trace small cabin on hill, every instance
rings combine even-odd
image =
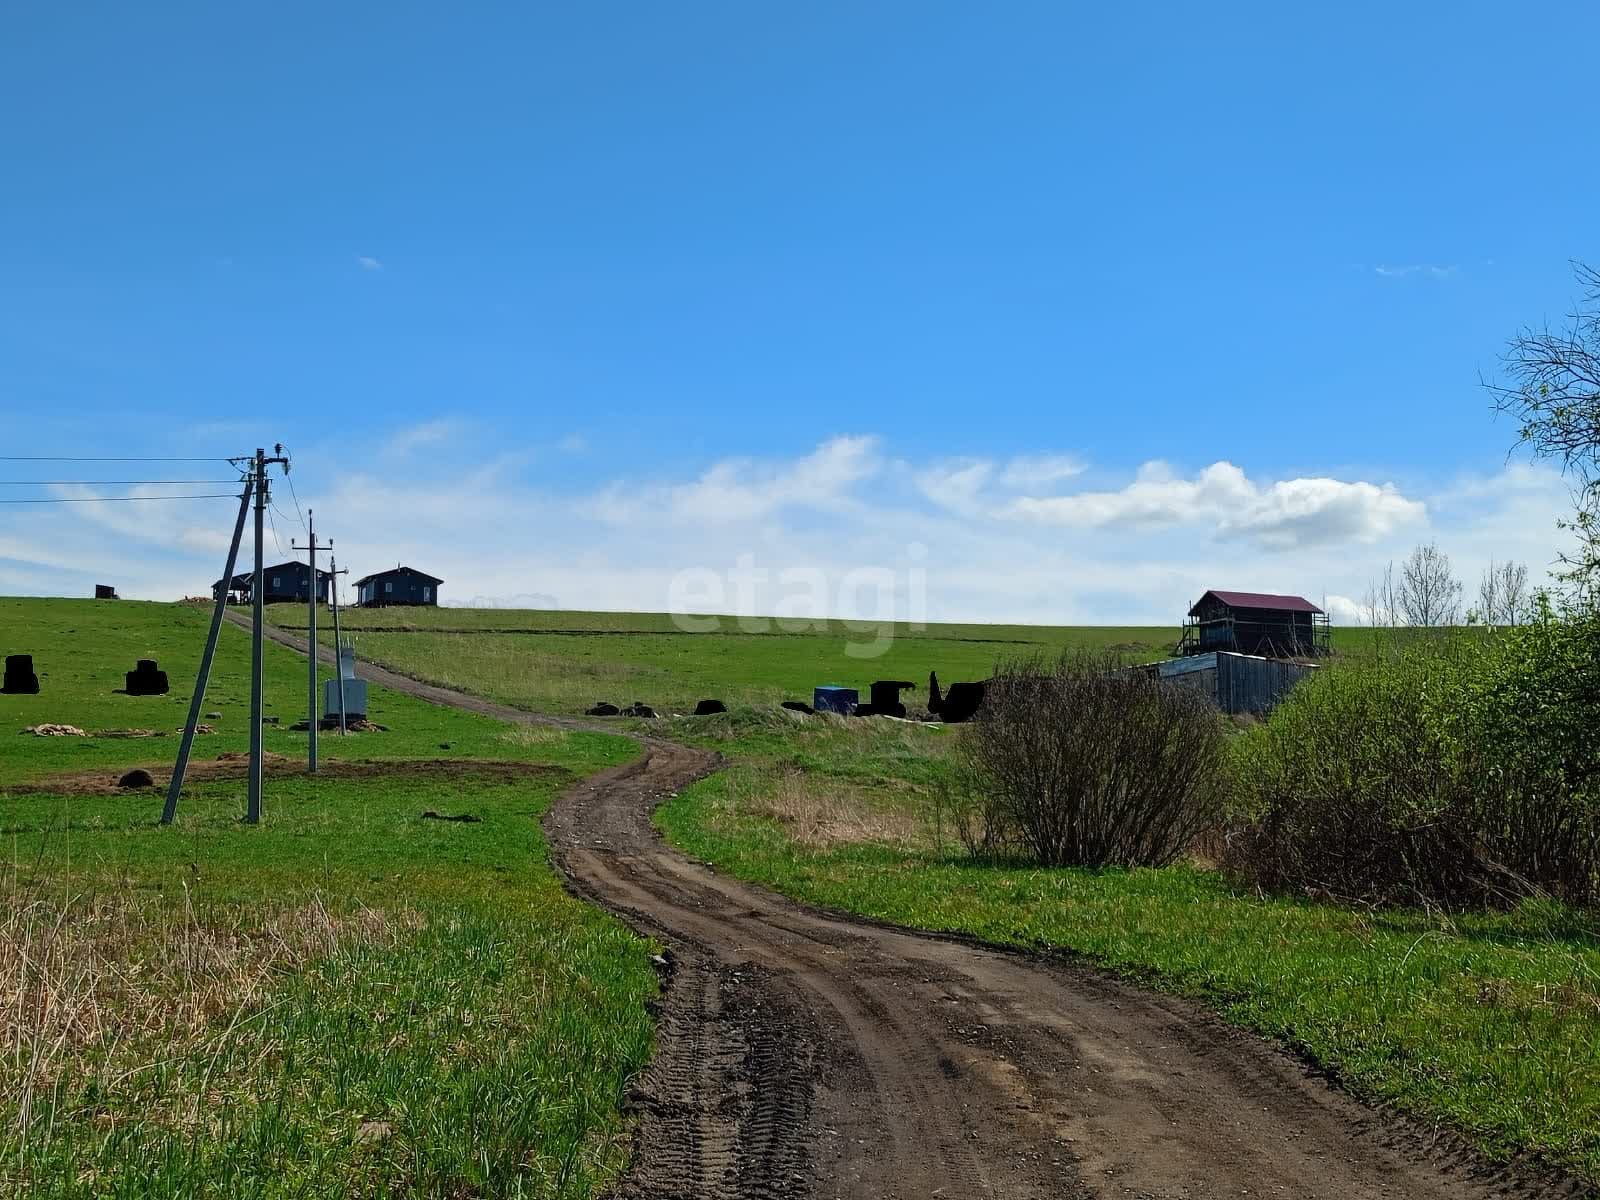
[[[305,561],[288,561],[263,568],[263,602],[268,604],[294,602],[307,603],[310,599],[310,567]],[[252,571],[234,575],[230,581],[218,580],[213,585],[212,593],[214,599],[226,589],[228,603],[246,604],[252,602]],[[330,600],[332,575],[319,568],[317,572],[317,600],[325,605]]]
[[[1177,651],[1178,656],[1206,654],[1220,651],[1284,659],[1323,656],[1329,652],[1329,621],[1324,611],[1301,596],[1217,590],[1209,590],[1191,607]]]
[[[441,579],[409,567],[398,564],[396,568],[368,575],[356,581],[357,607],[382,607],[392,605],[417,606],[437,606]]]

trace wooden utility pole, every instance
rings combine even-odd
[[[254,477],[254,565],[252,579],[252,655],[250,755],[246,823],[259,824],[261,815],[263,748],[263,653],[264,607],[263,566],[265,513],[269,495],[266,468],[271,463],[283,464],[287,469],[288,459],[282,455],[281,444],[275,447],[275,455],[269,458],[261,447],[255,452],[252,469]]]
[[[192,696],[187,720],[160,822],[168,826],[174,821],[178,801],[194,739],[229,593],[231,589],[238,553],[255,481],[253,472],[244,480],[239,509],[221,584],[217,593],[211,622]]]
[[[316,558],[318,549],[332,549],[331,540],[326,546],[318,547],[314,530],[314,510],[308,508],[306,513],[308,540],[307,546],[310,584],[309,591],[308,626],[308,771],[315,774],[318,769],[318,741],[319,725],[317,687],[318,682],[317,657],[317,614],[318,588]],[[302,548],[292,542],[292,548]]]

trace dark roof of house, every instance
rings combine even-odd
[[[1213,589],[1206,592],[1190,609],[1190,615],[1195,615],[1196,611],[1207,597],[1214,597],[1230,607],[1252,608],[1305,613],[1321,614],[1323,610],[1302,597],[1293,595],[1217,590]]]
[[[411,567],[396,565],[398,567],[368,574],[354,581],[354,586],[358,587],[370,581],[393,575],[404,574],[409,574],[436,585],[441,584],[443,580]]]

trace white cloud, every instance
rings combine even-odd
[[[1369,611],[1366,603],[1338,594],[1329,594],[1323,605],[1333,624],[1343,626],[1359,626],[1369,622]]]
[[[731,459],[718,462],[689,484],[639,487],[614,483],[593,500],[593,511],[603,519],[617,524],[643,521],[692,522],[708,524],[742,524],[766,518],[791,507],[833,512],[852,505],[851,488],[856,484],[877,474],[882,468],[877,438],[869,436],[836,436],[806,455],[796,460]]]
[[[343,459],[306,452],[297,461],[295,478],[302,507],[312,506],[354,576],[401,560],[443,577],[442,599],[453,604],[663,611],[687,569],[702,569],[728,581],[744,562],[768,576],[742,592],[730,585],[719,608],[774,613],[785,601],[785,575],[805,570],[826,581],[826,609],[837,615],[872,616],[873,589],[848,586],[865,571],[887,572],[895,611],[908,615],[913,570],[925,573],[928,620],[1176,625],[1193,598],[1211,586],[1301,593],[1329,609],[1337,623],[1354,623],[1369,581],[1420,541],[1437,539],[1471,593],[1488,559],[1519,558],[1541,579],[1559,544],[1554,519],[1569,506],[1560,475],[1542,466],[1512,466],[1426,488],[1316,477],[1253,479],[1229,462],[1186,473],[1161,463],[1147,464],[1129,479],[1071,490],[1084,472],[1033,471],[985,458],[915,463],[889,457],[876,437],[836,437],[796,456],[722,461],[676,478],[620,479],[581,493],[544,491],[504,455],[463,463],[460,446],[430,462],[428,472],[352,471]],[[129,598],[167,598],[202,593],[219,574],[236,505],[222,500],[186,505],[75,505],[26,514],[0,510],[0,591],[86,595],[93,582],[111,583]],[[1026,499],[1050,515],[1021,517],[1011,509]]]
[[[1386,278],[1399,278],[1422,277],[1437,280],[1443,280],[1455,277],[1459,272],[1459,266],[1455,264],[1409,264],[1401,265],[1379,264],[1373,267],[1376,274]]]
[[[380,454],[392,457],[404,457],[424,448],[437,445],[449,440],[460,432],[460,425],[453,420],[441,419],[421,423],[398,430],[389,436],[379,449]]]
[[[589,448],[587,439],[580,433],[570,433],[559,440],[556,444],[556,449],[565,454],[581,454],[586,452]]]
[[[1115,491],[1089,491],[1046,497],[1021,497],[1011,502],[1001,515],[1010,518],[1083,529],[1155,530],[1182,525],[1209,525],[1219,537],[1246,537],[1264,548],[1283,549],[1328,542],[1370,543],[1406,525],[1419,522],[1427,515],[1423,503],[1403,496],[1394,485],[1323,478],[1298,478],[1260,485],[1250,480],[1240,468],[1228,462],[1215,462],[1190,479],[1177,476],[1166,462],[1146,462],[1132,482]]]
[[[1062,480],[1080,475],[1086,471],[1087,465],[1074,456],[1061,455],[1018,456],[1007,461],[1000,473],[999,480],[1004,486],[1023,490],[1055,484]]]
[[[363,270],[370,271],[378,271],[383,269],[383,263],[375,257],[363,255],[357,257],[356,261]]]
[[[1050,486],[1082,473],[1087,469],[1080,459],[1066,455],[1017,456],[1006,460],[970,458],[948,460],[922,468],[909,468],[917,490],[932,503],[949,511],[969,516],[998,515],[1023,492]]]
[[[489,596],[479,595],[461,603],[459,607],[485,609],[542,610],[558,610],[561,606],[558,598],[547,593],[518,593],[513,595],[497,596]]]
[[[990,500],[985,491],[995,475],[995,464],[989,460],[967,459],[938,464],[915,472],[914,477],[916,488],[927,500],[948,511],[965,515],[979,515],[989,507]]]

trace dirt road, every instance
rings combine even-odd
[[[1585,1194],[1576,1186],[1489,1170],[1472,1155],[1365,1108],[1272,1046],[1224,1025],[1192,1005],[1119,983],[1098,972],[819,912],[720,876],[663,844],[648,820],[654,803],[716,767],[714,755],[647,738],[641,760],[582,782],[557,801],[545,821],[554,853],[573,888],[669,946],[671,974],[661,1007],[658,1057],[628,1097],[638,1120],[637,1159],[620,1195],[655,1200],[794,1197],[920,1200],[925,1197],[1096,1198],[1475,1198]],[[507,720],[545,720],[365,666],[374,683]],[[593,722],[549,719],[566,727],[593,727]]]

